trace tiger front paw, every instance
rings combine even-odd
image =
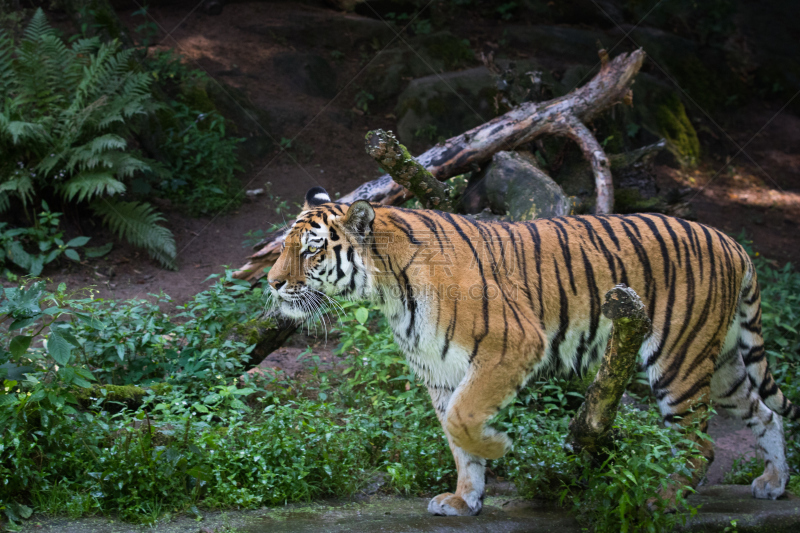
[[[482,508],[482,500],[479,495],[473,494],[466,495],[466,499],[451,493],[445,493],[437,496],[430,500],[428,507],[428,512],[434,515],[441,516],[473,516],[479,514]]]
[[[751,485],[751,490],[754,498],[759,499],[764,499],[775,500],[784,494],[787,481],[784,477],[770,472],[766,472],[754,480]]]

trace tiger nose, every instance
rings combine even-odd
[[[286,280],[276,280],[272,282],[271,283],[271,284],[274,290],[277,291],[283,286],[286,284]]]

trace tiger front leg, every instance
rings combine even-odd
[[[485,483],[485,459],[471,454],[456,445],[447,429],[446,416],[447,408],[453,393],[452,388],[428,386],[428,389],[438,418],[444,429],[452,453],[455,461],[458,474],[456,493],[443,493],[430,500],[428,510],[431,514],[443,516],[469,516],[479,514],[482,508]]]
[[[465,377],[456,390],[429,388],[440,421],[448,438],[458,471],[457,492],[438,495],[430,501],[428,509],[432,514],[454,516],[476,515],[480,512],[484,496],[486,459],[499,459],[511,448],[511,440],[507,435],[488,426],[488,422],[499,410],[516,396],[528,373],[526,365],[506,365],[483,361],[483,365],[475,361]]]

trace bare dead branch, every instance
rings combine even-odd
[[[585,125],[572,115],[565,115],[560,119],[563,126],[563,134],[578,144],[585,158],[590,164],[595,177],[596,189],[596,206],[595,213],[600,214],[608,214],[613,213],[614,194],[612,176],[608,158],[604,150],[592,133]]]

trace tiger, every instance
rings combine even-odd
[[[427,388],[455,461],[457,472],[456,492],[436,495],[428,504],[430,514],[451,516],[476,515],[483,509],[486,461],[502,457],[512,447],[510,438],[487,423],[534,377],[585,373],[605,354],[613,323],[601,313],[601,295],[621,283],[640,295],[652,324],[638,354],[665,425],[684,429],[691,424],[706,432],[711,405],[743,420],[752,429],[766,464],[763,474],[750,485],[754,498],[775,499],[783,495],[789,476],[781,417],[799,418],[800,410],[785,398],[769,370],[762,337],[760,292],[753,263],[739,243],[712,227],[659,214],[561,216],[521,222],[485,221],[446,212],[386,206],[361,200],[348,204],[334,202],[322,187],[309,189],[302,212],[286,231],[282,251],[266,277],[279,315],[305,321],[324,297],[371,301],[383,312],[411,369]],[[713,444],[693,431],[684,432],[701,452],[691,465],[693,486],[699,483],[713,457]]]

